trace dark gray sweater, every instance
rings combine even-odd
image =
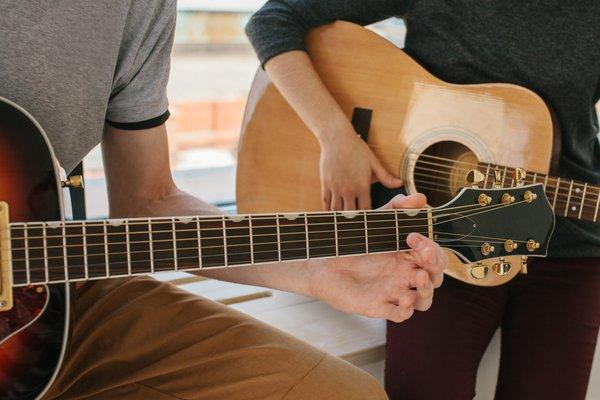
[[[581,180],[596,184],[600,183],[600,146],[598,140],[598,120],[594,106],[600,96],[600,0],[594,0],[286,0],[270,0],[251,19],[247,27],[247,33],[262,63],[283,52],[294,50],[304,50],[304,39],[308,29],[337,20],[344,20],[364,25],[395,16],[402,17],[407,25],[405,51],[435,75],[446,81],[461,84],[495,82],[511,83],[527,87],[541,95],[556,112],[563,133],[560,172],[561,177]],[[600,257],[600,223],[569,220],[558,217],[550,255],[556,257]]]

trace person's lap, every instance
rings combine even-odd
[[[44,399],[192,399],[196,400],[237,399],[386,399],[383,389],[373,378],[357,368],[284,333],[227,307],[183,291],[169,284],[145,278],[88,284],[78,290],[73,331],[69,352],[57,379]]]

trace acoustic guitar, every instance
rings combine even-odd
[[[64,206],[65,187],[79,183],[75,180],[61,181],[60,168],[47,138],[39,124],[24,109],[0,97],[0,400],[24,400],[40,398],[50,385],[59,369],[68,344],[72,283],[158,273],[164,271],[198,271],[209,268],[234,268],[265,263],[401,251],[407,250],[406,237],[410,232],[421,232],[469,262],[478,262],[490,257],[503,257],[509,255],[544,257],[554,224],[554,216],[541,184],[504,189],[464,188],[444,206],[417,210],[394,210],[174,217],[101,220],[67,220]],[[510,239],[516,249],[506,250],[502,244]],[[498,261],[497,270],[506,269],[506,264]]]
[[[306,40],[308,52],[319,76],[360,134],[389,172],[404,179],[408,193],[423,192],[433,206],[444,204],[465,185],[468,172],[473,170],[470,183],[486,188],[542,183],[557,215],[594,221],[599,218],[600,190],[599,186],[548,175],[560,149],[560,133],[547,106],[537,94],[523,87],[502,83],[470,85],[449,84],[433,76],[399,48],[370,30],[347,22],[337,22],[311,31]],[[319,169],[320,148],[315,138],[261,69],[257,74],[249,97],[239,145],[237,185],[238,208],[243,212],[284,212],[321,209]],[[499,275],[490,268],[486,276],[473,272],[481,270],[451,254],[448,274],[467,283],[483,286],[500,285],[527,268],[517,256],[505,260],[511,267],[507,275]],[[489,267],[493,261],[483,264]]]

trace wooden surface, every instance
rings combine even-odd
[[[436,142],[449,141],[463,144],[481,161],[521,168],[540,173],[548,173],[552,149],[553,126],[548,109],[538,95],[524,88],[508,84],[452,85],[437,79],[391,43],[364,28],[345,22],[338,22],[312,31],[307,39],[308,50],[317,71],[327,87],[349,118],[356,106],[374,111],[368,140],[373,150],[390,172],[403,177],[409,191],[415,191],[415,186],[411,174],[415,159],[411,154],[421,152]],[[320,150],[315,138],[270,81],[264,72],[259,71],[254,82],[244,119],[238,157],[237,190],[239,212],[310,211],[320,210],[319,158]],[[511,276],[499,277],[491,274],[484,280],[474,280],[470,274],[470,269],[451,254],[450,275],[467,282],[484,286],[491,286],[503,283],[518,272],[519,260],[515,260]]]

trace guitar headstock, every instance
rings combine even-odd
[[[485,189],[477,188],[463,188],[454,199],[445,205],[432,210],[433,221],[432,226],[434,239],[441,246],[452,251],[467,263],[477,263],[484,260],[497,259],[493,267],[498,275],[504,275],[503,270],[508,266],[502,265],[505,258],[514,256],[531,257],[542,257],[546,255],[550,238],[554,228],[555,219],[552,208],[547,198],[542,183],[518,187]]]

